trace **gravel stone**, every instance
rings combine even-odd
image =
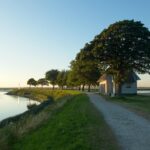
[[[97,94],[91,93],[87,93],[90,99],[90,100],[100,112],[102,112],[103,115],[107,124],[111,127],[114,132],[119,143],[123,150],[150,150],[150,121],[143,118],[144,117],[139,116],[133,112],[121,106],[111,102],[106,101],[105,99]]]

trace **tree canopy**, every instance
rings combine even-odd
[[[50,82],[53,86],[53,90],[54,88],[54,87],[57,83],[57,78],[59,71],[55,69],[53,69],[51,70],[46,72],[45,76],[48,81],[50,81]]]
[[[37,85],[37,81],[33,78],[30,78],[27,82],[28,85],[32,86],[36,86]]]
[[[57,83],[63,90],[63,87],[67,85],[67,83],[68,71],[62,70],[61,72],[60,70],[57,76]]]
[[[77,55],[74,61],[72,61],[71,66],[72,73],[75,75],[78,81],[77,82],[83,85],[84,88],[84,85],[88,85],[89,87],[88,91],[89,90],[90,92],[90,86],[92,85],[96,85],[98,79],[100,75],[100,70],[99,72],[98,66],[96,62],[95,58],[92,52],[93,45],[91,44],[86,44],[82,50],[81,48],[81,50]]]
[[[118,94],[119,92],[121,83],[125,81],[126,79],[126,75],[132,71],[134,71],[140,73],[150,73],[150,32],[141,22],[132,20],[123,20],[125,21],[120,21],[115,23],[111,25],[101,33],[95,37],[96,38],[92,41],[95,45],[93,49],[94,56],[96,57],[98,61],[98,65],[106,72],[113,74],[115,80],[118,85]]]
[[[46,85],[47,87],[48,85],[48,81],[44,78],[42,78],[38,80],[38,84],[42,86],[42,87]]]
[[[75,74],[74,70],[70,70],[68,71],[67,82],[67,86],[72,88],[75,87],[79,87],[80,90],[80,83],[77,76]]]

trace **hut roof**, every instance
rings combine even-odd
[[[135,72],[131,72],[131,74],[130,72],[126,78],[125,82],[130,83],[136,82],[136,81],[141,79],[139,77]],[[113,77],[112,76],[111,74],[103,74],[99,79],[97,82],[100,82],[106,80],[108,80]]]
[[[132,83],[138,81],[136,80],[140,80],[139,76],[134,72],[130,72],[132,73],[129,73],[126,79],[127,84],[128,83]]]

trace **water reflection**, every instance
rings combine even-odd
[[[21,97],[15,96],[6,95],[7,92],[0,91],[0,120],[2,120],[9,117],[14,116],[21,113],[26,112],[24,111],[28,110],[27,105],[30,104],[34,104],[38,105],[39,103],[39,102],[32,100],[28,98]]]
[[[138,93],[143,94],[150,94],[150,90],[138,90]]]

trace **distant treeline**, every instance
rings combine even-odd
[[[95,79],[95,83],[92,84],[88,85],[85,81],[83,85],[81,81],[80,83],[78,79],[74,79],[78,77],[76,75],[75,77],[71,70],[64,70],[60,71],[56,69],[53,69],[48,71],[45,74],[45,78],[41,78],[37,80],[33,79],[35,78],[30,78],[27,82],[27,83],[29,86],[30,87],[38,87],[36,86],[46,87],[50,86],[53,89],[57,88],[64,89],[74,89],[83,90],[83,92],[86,87],[90,92],[91,88],[91,85],[94,90],[97,86],[97,84],[96,80],[98,79],[98,75],[99,75],[97,72],[97,78]]]

